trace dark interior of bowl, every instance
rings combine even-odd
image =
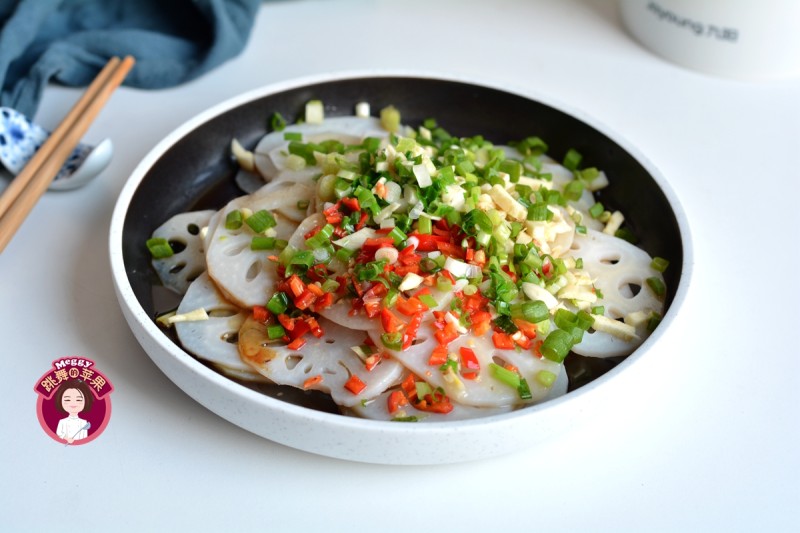
[[[175,214],[187,210],[222,207],[229,199],[242,194],[233,181],[236,168],[230,157],[230,142],[234,137],[251,149],[267,131],[269,118],[277,111],[289,120],[300,118],[306,101],[319,98],[325,105],[326,116],[352,115],[356,102],[370,102],[373,114],[391,104],[399,109],[404,123],[414,126],[431,117],[453,135],[468,136],[480,134],[499,145],[536,134],[550,146],[548,154],[559,161],[571,147],[583,154],[583,165],[604,169],[612,185],[595,195],[607,208],[620,209],[625,215],[626,225],[638,239],[637,244],[652,255],[667,258],[673,266],[664,273],[667,287],[666,305],[668,309],[678,286],[683,255],[682,242],[675,214],[666,197],[649,172],[630,154],[610,138],[577,118],[542,103],[494,89],[455,81],[407,77],[377,77],[330,81],[274,93],[238,106],[202,124],[175,143],[149,170],[132,199],[123,230],[123,253],[130,283],[142,307],[153,316],[158,312],[152,288],[159,283],[150,265],[149,253],[144,245],[154,229]],[[573,389],[595,378],[613,366],[614,361],[576,357],[567,358]],[[282,391],[281,398],[330,411],[330,405],[322,399],[305,396],[286,397]]]

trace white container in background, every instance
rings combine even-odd
[[[800,0],[620,0],[621,17],[629,32],[645,46],[661,56],[679,65],[709,74],[752,81],[786,79],[800,77]]]

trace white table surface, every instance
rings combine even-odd
[[[800,195],[800,81],[754,84],[710,77],[673,66],[640,47],[623,31],[613,2],[559,1],[423,2],[294,0],[264,3],[244,53],[193,83],[160,92],[120,88],[85,137],[90,143],[111,137],[117,151],[104,175],[79,191],[46,194],[0,259],[0,319],[5,410],[0,448],[0,530],[46,530],[57,525],[76,530],[410,531],[590,530],[781,531],[800,528],[800,354],[793,341],[798,319],[800,248],[796,217]],[[132,337],[113,294],[107,247],[108,224],[117,195],[136,164],[163,136],[197,113],[245,90],[300,76],[357,69],[412,69],[466,76],[548,95],[592,116],[636,145],[667,177],[690,219],[696,261],[688,300],[663,340],[662,356],[642,368],[627,400],[598,420],[536,448],[485,461],[438,467],[387,467],[334,460],[297,451],[254,436],[207,411],[164,377]],[[113,383],[111,424],[97,440],[80,447],[62,447],[46,436],[36,420],[34,384],[54,359],[77,354],[93,359]],[[51,85],[35,118],[53,127],[81,92]]]

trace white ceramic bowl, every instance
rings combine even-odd
[[[800,78],[800,33],[796,30],[800,17],[800,3],[794,0],[769,0],[758,2],[750,0],[660,0],[656,1],[634,0],[621,0],[619,4],[623,22],[633,36],[645,46],[659,55],[682,66],[709,74],[749,81],[763,81]]]
[[[389,73],[377,75],[351,74],[310,78],[264,87],[219,104],[179,127],[162,141],[141,162],[123,188],[113,214],[110,232],[110,255],[114,284],[124,316],[147,354],[174,383],[206,408],[247,430],[284,445],[322,455],[356,461],[390,464],[430,464],[460,462],[500,455],[549,440],[601,413],[602,402],[623,393],[621,378],[635,362],[656,356],[660,338],[667,332],[687,292],[691,259],[689,232],[683,211],[666,181],[632,146],[586,117],[523,91],[513,92],[464,80],[414,74]],[[582,152],[586,161],[607,171],[613,184],[603,196],[604,204],[621,207],[649,253],[669,258],[667,310],[660,326],[631,356],[596,380],[555,400],[509,413],[475,420],[413,424],[359,419],[312,408],[303,398],[267,395],[230,380],[192,357],[155,324],[151,287],[154,278],[144,243],[153,229],[175,213],[199,206],[219,205],[237,193],[231,183],[234,169],[228,154],[230,139],[233,135],[251,147],[265,132],[267,118],[276,111],[293,118],[312,97],[324,100],[328,114],[351,114],[356,101],[371,101],[373,112],[393,103],[410,125],[433,116],[453,134],[464,135],[483,134],[497,143],[536,134],[548,141],[552,152],[563,153],[572,146]]]

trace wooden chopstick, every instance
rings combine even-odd
[[[0,253],[3,251],[36,203],[48,187],[92,123],[113,92],[122,82],[135,63],[134,57],[128,56],[122,60],[117,57],[112,57],[66,116],[19,174],[12,181],[0,197]]]

